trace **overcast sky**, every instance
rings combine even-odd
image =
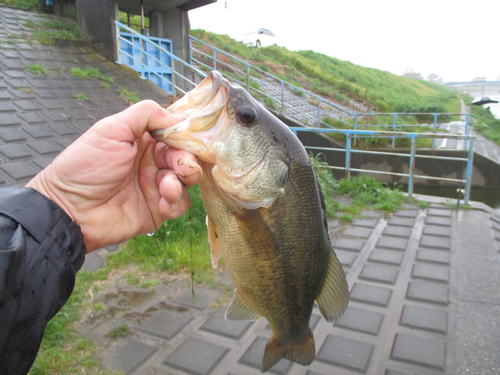
[[[469,81],[477,77],[485,77],[489,80],[500,80],[500,0],[424,0],[416,1],[394,0],[301,0],[218,0],[218,2],[189,12],[191,26],[234,37],[261,27],[268,28],[278,36],[281,45],[290,50],[311,50],[363,66],[376,68],[400,75],[409,71],[420,73],[425,77],[433,72],[447,81]]]

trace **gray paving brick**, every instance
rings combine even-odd
[[[212,301],[216,298],[221,296],[221,292],[217,290],[210,289],[199,287],[195,287],[195,296],[193,301],[192,292],[190,288],[184,290],[184,292],[173,300],[176,303],[181,305],[199,310],[205,309],[211,301]]]
[[[189,308],[168,305],[166,309],[159,310],[153,313],[150,317],[145,319],[134,329],[154,336],[168,340],[172,339],[189,323],[194,319],[194,314]]]
[[[53,130],[58,134],[62,136],[73,135],[78,134],[75,130],[66,123],[67,124],[62,124],[50,125],[49,128]]]
[[[0,100],[12,99],[13,98],[13,94],[12,96],[8,91],[4,90],[0,90]],[[1,125],[1,121],[0,123]]]
[[[265,348],[268,338],[262,336],[258,336],[244,354],[239,360],[238,362],[258,369],[260,370],[262,362],[264,352]],[[268,371],[272,373],[281,374],[286,374],[293,363],[288,360],[282,359],[270,369]]]
[[[448,305],[449,301],[448,300],[449,291],[447,286],[443,284],[435,283],[425,283],[409,282],[407,291],[406,296],[407,299],[416,301],[433,303],[437,304]]]
[[[384,375],[416,375],[416,373],[412,373],[397,371],[398,370],[387,369]],[[427,375],[420,372],[419,373],[418,375]]]
[[[396,282],[399,271],[397,267],[375,264],[366,264],[363,268],[359,276],[360,279],[389,284],[394,285]]]
[[[50,156],[48,157],[42,157],[32,160],[31,163],[35,165],[38,169],[38,171],[40,171],[44,169],[54,160],[54,156]]]
[[[452,223],[452,219],[450,218],[445,217],[427,216],[425,220],[425,224],[428,225],[451,227]]]
[[[346,229],[343,233],[343,235],[353,237],[363,238],[364,239],[368,239],[373,231],[367,228],[353,227],[351,227]]]
[[[29,88],[31,87],[29,81],[25,79],[21,79],[17,78],[19,79],[9,79],[8,83],[14,90],[17,89]],[[16,92],[16,97],[20,98],[27,97],[26,95],[21,92]],[[30,94],[29,98],[30,97],[34,97],[34,95],[30,92],[25,91],[27,90],[18,90]]]
[[[16,129],[14,128],[8,128],[4,129],[0,129],[0,139],[5,142],[14,142],[26,140],[26,135],[23,134]]]
[[[363,309],[351,306],[349,306],[344,315],[337,319],[334,324],[335,326],[344,328],[373,335],[378,335],[382,322],[384,318],[384,314]]]
[[[376,244],[376,248],[380,248],[392,250],[405,251],[408,243],[408,240],[402,238],[386,237],[380,237]]]
[[[450,250],[451,248],[451,240],[452,239],[443,237],[427,236],[422,236],[420,240],[420,246],[423,247],[440,249],[445,250]]]
[[[20,119],[28,124],[34,124],[47,122],[46,118],[45,118],[41,116],[37,113],[19,113],[21,114],[17,114],[17,115]]]
[[[389,250],[382,250],[376,249],[374,250],[373,250],[368,259],[370,261],[397,265],[401,265],[403,258],[403,254],[401,253]]]
[[[159,350],[155,347],[135,340],[123,340],[105,349],[102,358],[102,364],[107,368],[119,371],[124,371],[127,375],[136,369],[149,358]]]
[[[342,250],[336,250],[335,252],[339,261],[340,261],[341,265],[345,267],[352,267],[357,257],[357,255],[350,252],[340,251]]]
[[[441,341],[429,338],[425,338],[409,334],[397,333],[394,342],[391,355],[391,359],[417,365],[423,366],[429,368],[445,371],[446,343]]]
[[[360,252],[362,249],[365,243],[365,241],[355,239],[339,238],[333,245],[334,250],[335,249],[339,249],[351,251]]]
[[[385,236],[399,237],[404,238],[410,238],[412,233],[412,229],[403,227],[393,226],[387,226],[384,230],[382,234]]]
[[[18,119],[9,114],[2,114],[0,117],[0,127],[4,127],[16,125],[20,125],[21,123],[22,122]]]
[[[251,321],[230,321],[225,319],[224,316],[226,308],[221,308],[199,329],[209,332],[239,340],[242,336],[250,327],[254,323]]]
[[[445,311],[432,309],[424,307],[409,305],[404,305],[401,316],[400,322],[399,324],[403,326],[445,334],[447,333],[448,319],[448,312]]]
[[[453,213],[454,212],[450,209],[445,209],[429,208],[427,211],[427,215],[430,216],[444,217],[451,218]]]
[[[45,116],[52,122],[57,122],[68,121],[68,118],[60,111],[44,111],[44,116]]]
[[[372,219],[355,219],[352,221],[352,225],[357,226],[359,226],[369,228],[375,228],[379,221],[380,220]]]
[[[52,98],[56,98],[57,96],[53,93],[50,91],[43,89],[33,89],[32,92],[37,96],[43,99]]]
[[[0,167],[6,174],[15,180],[18,181],[34,177],[38,172],[31,166],[25,162],[19,161],[21,162],[15,162],[11,163],[1,164]]]
[[[41,141],[36,141],[27,143],[27,146],[41,155],[45,155],[54,153],[58,153],[62,151],[63,149],[61,146],[55,143],[48,140],[39,140]]]
[[[317,356],[317,360],[323,362],[345,368],[364,373],[367,371],[374,347],[374,345],[364,342],[334,335],[328,335]]]
[[[362,210],[361,213],[361,215],[371,218],[373,218],[378,219],[382,217],[382,212],[378,211],[366,210]]]
[[[451,259],[451,255],[449,252],[445,251],[437,250],[419,249],[416,256],[416,260],[436,263],[445,264],[450,264]]]
[[[35,99],[35,95],[30,91],[32,90],[26,90],[18,89],[17,90],[17,85],[16,88],[8,90],[8,91],[12,96],[13,98],[22,99]]]
[[[447,237],[451,237],[451,228],[449,227],[435,226],[428,225],[424,226],[422,234],[425,235],[430,236]]]
[[[407,227],[411,228],[413,227],[415,223],[415,219],[398,217],[393,216],[393,217],[390,218],[388,222],[388,225],[397,226]]]
[[[49,127],[36,125],[37,126],[26,126],[21,129],[32,137],[36,139],[44,138],[53,136],[55,134],[48,129],[48,128]]]
[[[75,141],[77,137],[76,136],[74,137],[67,137],[59,138],[55,139],[55,142],[61,146],[64,150],[66,148]]]
[[[12,144],[10,145],[6,145],[0,146],[0,153],[7,157],[8,159],[12,160],[32,156],[32,153],[22,145],[18,144]]]
[[[34,88],[35,89],[50,89],[54,88],[50,85],[50,81],[47,79],[34,79],[30,80],[30,87]]]
[[[4,115],[4,114],[9,112],[14,113],[16,112],[16,109],[12,107],[12,106],[8,104],[10,103],[0,102],[0,115]]]
[[[450,273],[448,267],[441,266],[429,264],[417,263],[413,267],[411,276],[414,278],[427,279],[427,280],[443,282],[449,283]]]
[[[418,215],[418,210],[399,210],[395,212],[394,211],[393,215],[398,217],[409,218],[416,218]]]
[[[33,101],[29,100],[19,100],[13,102],[15,106],[16,106],[22,110],[23,111],[28,111],[39,110],[41,107]]]
[[[388,288],[358,283],[355,283],[351,291],[350,295],[350,299],[356,301],[362,302],[379,306],[387,307],[390,301],[392,290]]]
[[[6,70],[8,71],[4,71],[1,73],[7,77],[5,78],[28,78],[28,74],[24,71],[16,70]]]
[[[38,100],[38,103],[46,109],[50,110],[57,109],[62,109],[64,108],[62,104],[59,101],[55,100]]]

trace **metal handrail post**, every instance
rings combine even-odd
[[[357,123],[358,117],[358,113],[355,113],[354,116],[355,116],[354,121],[354,130],[357,130]],[[357,143],[357,136],[355,133],[354,138],[354,145],[358,144]]]
[[[115,24],[116,28],[116,38],[117,56],[117,64],[122,64],[120,44],[120,29],[118,24]]]
[[[409,166],[409,171],[408,192],[408,196],[411,197],[413,196],[414,188],[414,183],[413,178],[415,166],[416,141],[416,137],[412,135],[411,140],[411,148]]]
[[[251,66],[247,65],[247,90],[250,94],[250,67]]]
[[[397,113],[393,114],[393,131],[396,132],[397,117]],[[392,137],[392,148],[395,148],[395,137]]]
[[[470,137],[469,141],[469,145],[468,156],[466,174],[466,182],[465,189],[466,189],[464,197],[464,203],[467,204],[469,203],[470,194],[471,186],[471,181],[473,164],[474,146],[474,139]]]
[[[173,59],[171,59],[172,71],[172,89],[174,98],[176,98],[176,89],[175,78],[176,74],[175,67],[175,60]]]
[[[470,115],[468,112],[466,115],[465,131],[465,135],[469,135],[469,125]],[[464,149],[467,149],[468,147],[468,141],[466,140],[464,140]]]
[[[350,179],[350,161],[351,141],[351,133],[348,133],[346,136],[346,160],[345,159],[346,170],[345,175],[347,179]]]
[[[282,92],[282,106],[281,113],[284,113],[284,93],[285,89],[284,86],[284,82],[285,81],[281,80]]]
[[[213,53],[212,52],[213,64],[213,68],[215,71],[217,67],[216,62],[216,51],[213,47],[212,49]]]
[[[437,131],[437,116],[440,114],[433,114],[434,116],[434,124],[433,131],[435,135]],[[433,137],[432,146],[433,149],[436,148],[436,139],[434,138]]]
[[[321,101],[318,97],[318,113],[317,111],[318,115],[317,122],[317,127],[320,128],[321,120],[320,109]]]

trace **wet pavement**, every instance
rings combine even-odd
[[[335,219],[329,221],[332,244],[346,272],[350,290],[350,305],[345,315],[332,324],[325,321],[315,306],[310,326],[315,336],[317,358],[308,368],[282,360],[268,372],[276,374],[317,375],[365,373],[370,374],[500,374],[500,216],[484,205],[474,203],[471,209],[457,212],[435,197],[420,197],[431,202],[430,208],[422,209],[410,204],[388,217],[377,211],[367,211],[350,225],[342,227]],[[31,30],[23,26],[26,20],[46,20],[37,14],[0,7],[0,185],[22,186],[97,120],[127,107],[128,103],[120,96],[119,90],[123,88],[137,93],[141,99],[149,98],[165,104],[168,100],[163,92],[126,69],[106,60],[88,48],[44,46],[13,38],[12,34],[30,35]],[[92,315],[81,324],[80,331],[105,346],[99,355],[103,367],[134,375],[159,374],[196,374],[247,375],[260,373],[263,350],[270,333],[266,320],[233,322],[223,320],[224,307],[233,285],[225,272],[220,277],[222,287],[215,289],[196,285],[194,302],[189,277],[180,278],[167,275],[154,289],[120,288],[101,297],[105,313]],[[93,67],[116,80],[108,89],[99,81],[87,81],[74,77],[69,71],[75,67]],[[111,247],[93,253],[87,257],[84,268],[95,271],[105,263],[105,254],[118,248]],[[35,61],[52,70],[48,76],[39,76],[25,71]],[[118,332],[124,325],[130,331],[124,336],[108,337],[109,332]],[[75,94],[84,94],[88,100],[76,100]]]

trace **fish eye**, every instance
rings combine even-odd
[[[243,107],[238,110],[237,118],[239,123],[245,126],[250,127],[248,126],[253,126],[256,119],[256,114],[255,110],[250,107]]]

